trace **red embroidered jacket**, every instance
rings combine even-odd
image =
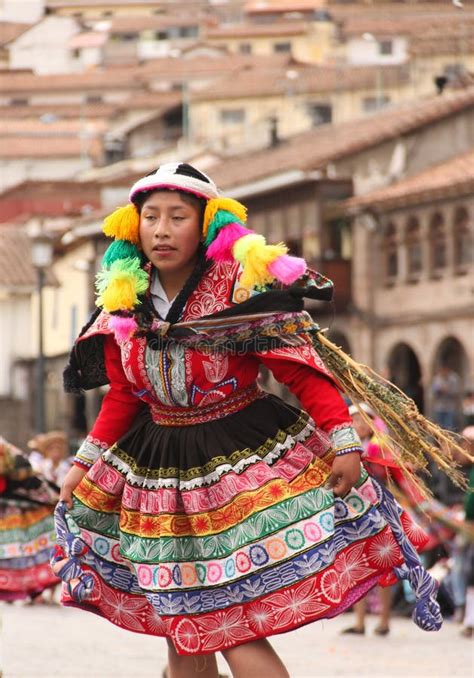
[[[150,350],[144,337],[135,337],[118,344],[109,325],[110,316],[103,311],[86,333],[79,339],[80,343],[102,334],[105,369],[110,389],[104,398],[100,412],[89,435],[77,453],[74,463],[85,468],[90,467],[102,452],[115,442],[128,430],[137,414],[144,407],[158,408],[161,414],[176,410],[201,414],[205,422],[206,409],[218,402],[226,402],[256,383],[261,363],[269,368],[277,380],[286,385],[299,400],[319,428],[328,434],[334,447],[339,451],[360,450],[360,441],[352,428],[350,415],[330,373],[311,345],[273,349],[264,352],[241,355],[211,354],[184,347],[176,343],[163,350]],[[238,284],[239,264],[219,263],[211,266],[187,301],[181,320],[194,320],[223,310],[248,298],[249,292]]]

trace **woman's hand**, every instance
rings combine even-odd
[[[72,493],[73,491],[87,473],[87,471],[75,465],[73,465],[69,470],[64,479],[60,492],[60,501],[64,501],[69,508],[72,508]]]
[[[335,457],[332,466],[332,470],[328,480],[328,486],[333,489],[335,495],[339,497],[343,496],[353,487],[360,477],[361,472],[360,453],[354,452]]]

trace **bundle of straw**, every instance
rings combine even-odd
[[[361,402],[368,404],[387,426],[388,431],[384,433],[377,429],[372,419],[359,407],[359,412],[374,433],[385,447],[392,453],[402,472],[426,496],[432,495],[417,473],[421,471],[429,474],[429,462],[430,458],[457,486],[465,489],[467,484],[463,475],[459,470],[458,459],[464,457],[474,463],[474,458],[460,445],[462,437],[443,429],[423,416],[418,410],[414,401],[393,384],[376,373],[368,366],[358,363],[324,336],[324,331],[312,332],[313,345],[344,391],[356,405]]]

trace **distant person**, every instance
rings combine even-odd
[[[45,478],[60,488],[72,464],[73,458],[69,456],[68,440],[66,434],[61,431],[50,431],[50,432],[38,435],[27,444],[34,451],[28,456],[34,470],[42,474]]]
[[[375,415],[369,406],[363,402],[356,405],[352,405],[349,409],[354,428],[361,440],[364,451],[361,459],[367,471],[381,482],[387,482],[388,467],[384,465],[385,455],[373,431],[359,410],[363,411],[367,417],[375,421]],[[392,599],[392,592],[391,587],[378,587],[380,606],[380,616],[379,623],[374,630],[375,635],[386,636],[390,631],[390,615]],[[365,635],[365,625],[368,603],[366,596],[353,605],[355,616],[355,625],[345,629],[341,633],[348,634]]]
[[[431,386],[432,402],[433,420],[443,428],[453,431],[458,428],[458,417],[461,406],[461,380],[458,374],[447,365],[441,365],[436,373]]]
[[[463,423],[464,427],[474,426],[474,390],[467,390],[463,398],[462,405]]]
[[[53,588],[60,582],[50,569],[49,560],[55,537],[54,531],[53,510],[59,495],[58,491],[42,477],[34,472],[25,454],[0,436],[0,544],[0,601],[24,600],[43,602],[41,596],[46,589]]]

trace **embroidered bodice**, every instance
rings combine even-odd
[[[102,312],[91,327],[80,339],[80,344],[101,337],[104,358],[103,369],[111,386],[92,431],[76,458],[85,465],[92,463],[97,455],[124,434],[139,411],[148,405],[156,424],[181,425],[200,423],[241,409],[263,395],[257,386],[258,373],[261,364],[267,366],[278,380],[287,385],[299,399],[320,427],[327,431],[347,429],[351,420],[345,406],[332,381],[332,377],[310,344],[297,347],[285,347],[259,352],[246,352],[240,355],[197,350],[185,347],[178,342],[167,342],[163,348],[156,348],[143,336],[135,336],[122,340],[116,338],[110,325],[111,316]],[[223,310],[248,299],[251,294],[239,284],[239,264],[233,263],[214,263],[206,272],[185,305],[181,321],[197,320]],[[166,324],[157,317],[151,328],[158,334],[166,330]],[[96,358],[99,344],[95,344]]]

